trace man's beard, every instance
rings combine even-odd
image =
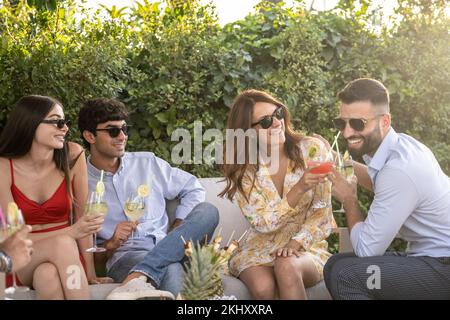
[[[353,158],[361,158],[362,156],[367,154],[371,156],[376,152],[382,141],[381,134],[378,126],[371,133],[366,136],[352,136],[346,139],[358,138],[363,139],[362,146],[358,149],[353,149],[349,147],[348,141],[347,142],[347,147],[350,154]]]

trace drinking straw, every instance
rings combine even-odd
[[[237,241],[238,242],[240,242],[244,236],[245,236],[249,229],[245,230],[245,231]]]
[[[332,154],[332,151],[335,145],[337,145],[337,141],[339,137],[341,132],[339,131],[335,137],[333,142],[330,148],[328,156],[330,158]],[[340,161],[340,157],[338,152],[338,161]]]
[[[222,231],[222,227],[220,227],[217,233],[216,237],[219,237],[220,236]]]
[[[226,245],[226,247],[229,247],[230,244],[234,235],[235,231],[236,230],[233,230],[228,241]]]
[[[336,143],[336,148],[338,160],[338,164],[340,168],[342,165],[341,157],[340,156],[339,147],[338,143]],[[337,141],[337,139],[335,140]],[[340,134],[340,131],[339,132]]]
[[[100,180],[99,182],[103,184],[103,182],[104,170],[101,170]],[[97,204],[100,204],[101,202],[101,196],[102,196],[101,194],[97,194]],[[97,191],[98,193],[98,190]]]

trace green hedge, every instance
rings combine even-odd
[[[450,173],[450,143],[448,139],[450,120],[450,20],[448,16],[449,4],[443,0],[401,0],[390,27],[378,28],[372,24],[378,13],[369,10],[371,1],[342,0],[334,10],[323,12],[310,11],[299,3],[298,8],[284,8],[281,3],[262,2],[255,13],[242,20],[220,27],[213,5],[201,5],[194,1],[167,1],[163,4],[146,2],[140,3],[128,13],[115,7],[94,12],[83,9],[72,1],[16,0],[0,3],[0,131],[13,103],[23,95],[32,93],[50,95],[62,100],[69,118],[75,119],[82,100],[95,97],[115,97],[125,102],[131,111],[132,130],[129,141],[129,150],[150,150],[170,162],[171,148],[178,143],[170,140],[173,130],[182,127],[192,131],[194,121],[201,120],[204,129],[213,128],[224,129],[229,108],[233,98],[241,89],[258,88],[267,90],[285,101],[292,113],[295,127],[307,133],[316,132],[330,139],[335,133],[329,121],[337,114],[336,92],[352,79],[359,77],[373,77],[379,79],[391,90],[393,125],[397,130],[417,137],[433,150],[445,172]],[[200,177],[221,175],[213,165],[188,163],[180,166]],[[367,208],[371,196],[362,193],[360,199],[363,208]],[[71,130],[73,140],[80,139],[74,126]]]

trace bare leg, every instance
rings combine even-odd
[[[239,279],[244,282],[254,299],[261,300],[272,300],[277,298],[277,287],[275,279],[274,268],[265,266],[253,266],[255,267],[250,267],[241,272]]]
[[[64,300],[64,294],[59,275],[56,266],[51,263],[42,263],[34,270],[33,279],[33,286],[36,291],[36,300]]]
[[[52,237],[43,239],[35,242],[33,246],[34,250],[31,261],[26,267],[19,271],[18,275],[21,282],[27,285],[31,285],[33,281],[34,272],[39,265],[49,262],[55,266],[58,272],[58,276],[64,292],[64,297],[69,300],[74,299],[90,299],[88,284],[84,270],[79,257],[78,247],[76,241],[71,237],[64,235],[59,235]],[[74,287],[69,288],[70,285]]]
[[[275,261],[274,270],[280,293],[280,299],[291,300],[306,300],[307,298],[305,288],[312,286],[319,282],[321,277],[317,270],[311,257],[306,254],[303,254],[299,257],[294,256],[288,257],[278,257]]]

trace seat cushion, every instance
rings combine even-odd
[[[115,284],[106,284],[90,285],[89,288],[91,296],[91,300],[104,300],[109,293],[120,284],[116,283],[113,283]],[[16,300],[33,300],[36,298],[36,294],[34,290],[29,290],[31,291],[20,293],[22,292],[18,292],[13,295],[7,295],[7,299],[8,298]]]

